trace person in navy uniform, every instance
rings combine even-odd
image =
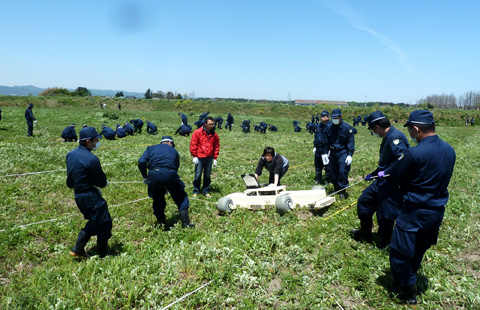
[[[262,173],[263,168],[267,169],[270,173],[269,178],[269,185],[278,186],[280,185],[280,181],[287,171],[289,167],[289,163],[288,159],[281,155],[275,152],[274,147],[265,147],[265,148],[256,168],[255,172],[255,176],[257,180]]]
[[[139,134],[141,134],[144,123],[141,119],[132,119],[134,120],[130,120],[130,123],[133,125],[134,129],[135,134],[138,131]]]
[[[277,132],[278,130],[279,129],[275,126],[271,124],[268,125],[268,130],[272,132]]]
[[[36,125],[37,121],[36,119],[33,115],[33,111],[32,110],[34,106],[32,103],[30,103],[27,108],[25,112],[25,117],[27,124],[28,129],[27,132],[27,136],[33,136],[33,126],[34,122]]]
[[[210,113],[209,111],[205,111],[207,112],[203,113],[199,116],[199,120],[197,121],[201,121],[206,122],[206,119]]]
[[[306,128],[310,134],[312,134],[316,131],[317,127],[317,124],[311,122],[307,122],[306,124]]]
[[[74,195],[76,204],[86,220],[88,221],[83,229],[79,233],[75,244],[70,254],[75,257],[80,258],[87,258],[89,257],[85,250],[86,245],[92,236],[97,236],[97,251],[100,257],[106,257],[108,248],[108,241],[111,237],[112,223],[112,219],[109,213],[107,203],[102,196],[102,191],[98,188],[104,188],[108,186],[108,182],[105,174],[102,169],[99,159],[91,152],[97,150],[100,146],[99,138],[102,138],[93,127],[86,127],[79,132],[79,146],[75,149],[69,152],[66,156],[67,177],[66,184],[68,188],[74,189]]]
[[[367,121],[367,117],[369,116],[365,115],[364,116],[361,122],[363,127],[364,126],[365,126]]]
[[[319,115],[317,112],[315,119],[315,123],[318,124],[319,124],[320,120]]]
[[[216,117],[215,119],[214,117],[215,127],[215,128],[222,129],[223,119],[222,117]]]
[[[83,124],[82,127],[82,129],[88,127],[88,125],[87,124]]]
[[[313,152],[315,156],[314,160],[315,168],[315,184],[326,184],[330,180],[329,176],[328,165],[328,152],[327,145],[323,142],[322,137],[324,131],[327,126],[331,125],[331,122],[329,120],[329,111],[323,110],[320,115],[321,121],[317,126],[315,131],[314,146]],[[322,181],[322,171],[325,170],[325,181]]]
[[[157,126],[153,123],[148,120],[147,121],[147,133],[152,135],[156,135],[157,131]]]
[[[192,131],[192,126],[183,124],[176,130],[175,135],[179,134],[186,137],[190,135]]]
[[[102,132],[101,130],[100,135],[102,135],[108,140],[115,140],[115,131],[109,127],[105,126],[107,125],[102,125]]]
[[[377,168],[365,177],[366,181],[374,181],[362,193],[357,202],[357,214],[360,221],[360,229],[351,230],[354,240],[372,242],[372,229],[373,223],[372,216],[376,212],[378,227],[378,235],[381,239],[379,245],[380,249],[386,247],[390,242],[395,220],[399,213],[402,200],[398,187],[394,186],[392,180],[386,176],[390,175],[393,167],[403,155],[404,152],[410,147],[407,139],[403,133],[394,127],[381,111],[376,111],[367,116],[368,128],[376,137],[383,139],[380,146],[380,156]]]
[[[246,133],[250,133],[250,120],[244,120],[242,123],[241,127],[243,132]]]
[[[475,119],[472,115],[470,122],[471,126],[474,126],[475,120]],[[0,121],[1,119],[1,109],[0,111]]]
[[[339,192],[339,196],[340,200],[347,198],[347,194],[345,189],[349,186],[348,178],[348,174],[351,168],[352,158],[355,148],[353,127],[342,120],[342,114],[340,109],[333,109],[331,114],[332,124],[328,125],[323,132],[322,137],[322,143],[329,152],[329,168],[330,178],[334,186],[336,192]]]
[[[77,135],[75,131],[75,125],[73,124],[71,124],[62,131],[61,136],[64,140],[64,142],[76,142],[78,138],[77,139]]]
[[[395,284],[400,288],[398,297],[403,303],[416,304],[417,283],[417,272],[420,267],[424,254],[432,245],[436,244],[440,226],[444,216],[445,208],[449,198],[448,187],[453,171],[456,159],[455,151],[451,146],[437,136],[435,132],[435,126],[433,114],[427,110],[416,110],[411,113],[405,125],[412,140],[419,145],[410,148],[404,152],[403,156],[391,171],[391,177],[400,188],[403,200],[393,233],[390,248],[390,265]]]
[[[465,126],[468,126],[469,124],[469,119],[468,115],[465,119]]]
[[[157,219],[157,223],[161,225],[166,225],[166,218],[165,211],[166,205],[165,196],[167,190],[177,206],[180,216],[183,228],[194,227],[195,225],[189,221],[189,201],[187,193],[185,191],[185,185],[178,175],[178,171],[180,164],[180,157],[178,152],[175,148],[174,142],[171,136],[163,136],[159,144],[154,145],[147,147],[143,154],[138,161],[138,167],[142,176],[144,179],[144,183],[148,185],[148,194],[153,200],[152,204],[153,212]]]
[[[225,128],[226,130],[228,126],[229,131],[231,131],[232,126],[234,123],[234,119],[232,115],[230,114],[232,113],[228,113],[227,119],[226,122]]]
[[[2,111],[0,107],[0,122],[2,118]]]
[[[268,127],[266,123],[262,121],[259,123],[260,129],[259,127],[259,132],[263,133],[265,134]]]
[[[301,132],[301,130],[302,128],[297,125],[300,123],[300,122],[296,120],[293,121],[294,132]]]
[[[197,127],[197,129],[203,127],[205,125],[205,121],[202,119],[203,120],[198,120],[195,122],[194,123]]]
[[[182,124],[184,125],[188,125],[188,120],[186,115],[181,112],[178,112],[178,114],[181,118]]]
[[[133,127],[129,122],[125,122],[123,128],[124,128],[126,133],[130,135],[134,135],[134,131],[135,131]]]
[[[126,132],[124,128],[119,124],[117,124],[116,127],[115,133],[118,138],[122,138],[126,137]]]

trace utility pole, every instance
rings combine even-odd
[[[365,96],[364,106],[366,109],[367,105],[366,106],[367,99],[367,93]]]

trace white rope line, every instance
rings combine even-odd
[[[10,177],[14,176],[15,177],[27,175],[31,175],[47,173],[54,172],[65,171],[68,169],[59,169],[57,170],[42,171],[38,172],[31,172],[15,174],[11,174],[2,176],[0,177]],[[114,165],[114,163],[111,163],[107,164],[102,164],[102,166],[105,166]]]
[[[82,214],[80,213],[76,213],[74,214],[66,215],[61,217],[32,223],[15,226],[11,229],[18,228],[24,228],[29,226],[36,225],[44,223],[56,221],[61,219],[65,219],[73,216],[80,215]],[[121,206],[127,204],[137,202],[142,200],[149,199],[149,197],[145,197],[143,198],[142,198],[115,205],[109,207],[109,209],[113,209],[115,207]],[[2,229],[0,232],[6,231],[6,229]]]
[[[205,284],[204,284],[198,288],[191,292],[186,294],[180,298],[168,305],[161,309],[163,310],[168,308],[184,299],[190,295],[201,289],[206,286],[213,282],[215,280],[212,280]]]

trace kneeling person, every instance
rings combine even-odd
[[[276,186],[280,185],[280,180],[284,175],[287,171],[289,167],[289,163],[287,159],[283,156],[275,152],[274,147],[266,147],[255,171],[255,177],[258,178],[262,173],[264,166],[270,173],[269,180],[269,184]]]
[[[189,206],[189,201],[187,193],[185,191],[185,185],[178,175],[178,171],[180,163],[180,156],[176,149],[173,140],[170,136],[163,136],[160,142],[160,144],[149,146],[138,161],[138,167],[144,179],[144,183],[148,184],[148,194],[153,200],[152,207],[158,223],[166,226],[166,220],[165,211],[166,205],[165,196],[167,189],[178,208],[183,228],[194,227],[194,223],[190,223],[188,210]],[[147,175],[147,167],[149,171]]]

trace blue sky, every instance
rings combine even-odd
[[[419,99],[428,95],[445,93],[459,96],[466,92],[479,90],[480,62],[480,1],[408,0],[399,1],[375,0],[338,1],[314,0],[283,1],[279,0],[206,1],[198,0],[152,1],[42,1],[6,0],[0,2],[0,86],[33,85],[39,87],[55,87],[124,90],[144,93],[148,87],[153,91],[174,91],[199,97],[222,97],[283,100],[287,98],[326,100],[403,102],[413,104]]]

